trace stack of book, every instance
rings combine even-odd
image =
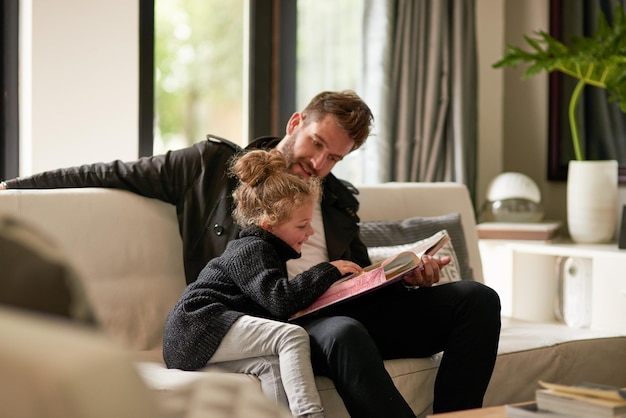
[[[534,417],[557,418],[613,418],[626,417],[626,389],[594,384],[568,385],[555,384],[539,381],[540,389],[536,390],[535,402],[511,405],[506,405],[505,409],[507,418],[527,418]]]
[[[562,224],[560,221],[543,221],[545,222],[531,223],[492,222],[484,222],[477,224],[477,230],[479,238],[484,239],[528,240],[541,240],[546,241],[551,240],[557,237]]]

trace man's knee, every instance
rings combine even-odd
[[[467,295],[466,299],[469,303],[468,307],[472,314],[468,319],[475,323],[479,323],[481,328],[495,329],[499,330],[500,326],[501,306],[500,298],[495,290],[479,282],[467,282],[466,286]]]
[[[464,285],[465,289],[464,300],[473,300],[476,305],[481,306],[488,310],[500,312],[501,307],[499,296],[496,291],[480,282],[470,281],[457,282]]]
[[[325,357],[329,360],[333,357],[339,356],[343,353],[348,353],[354,356],[361,352],[374,348],[373,342],[366,328],[358,321],[352,318],[343,316],[338,316],[334,317],[323,318],[310,323],[305,327],[311,339],[311,348],[312,352],[317,352]]]
[[[481,304],[494,316],[500,317],[501,309],[501,302],[498,293],[494,289],[482,284],[479,298],[481,299]]]

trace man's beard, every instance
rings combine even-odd
[[[281,151],[286,161],[288,171],[293,174],[298,174],[300,170],[305,168],[309,170],[309,172],[314,172],[310,166],[305,162],[301,162],[296,158],[294,149],[295,147],[296,137],[293,135],[289,135],[282,140],[285,141]]]
[[[319,173],[309,163],[306,159],[297,158],[294,150],[296,141],[296,137],[294,134],[288,135],[280,142],[282,143],[281,152],[286,160],[287,170],[293,174],[298,174],[302,169],[309,173],[308,175],[319,177]]]
[[[282,147],[281,151],[286,161],[288,169],[295,163],[294,149],[295,145],[295,137],[292,135],[287,135],[282,141]]]

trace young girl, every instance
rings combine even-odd
[[[210,365],[219,366],[232,371],[238,360],[262,356],[278,356],[282,385],[286,394],[290,410],[295,417],[323,417],[323,409],[315,384],[310,359],[309,337],[304,329],[297,325],[284,322],[293,314],[309,305],[333,283],[345,275],[363,270],[357,264],[343,260],[319,263],[289,281],[286,264],[289,259],[300,257],[302,245],[314,232],[311,225],[314,205],[320,197],[321,184],[317,178],[303,179],[287,172],[286,160],[278,151],[254,150],[236,159],[230,170],[241,182],[233,194],[235,202],[234,218],[242,228],[239,238],[230,242],[222,255],[209,261],[195,282],[190,284],[169,314],[165,324],[163,354],[167,367],[194,370]]]

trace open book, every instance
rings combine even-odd
[[[423,241],[421,246],[411,251],[402,252],[364,268],[363,272],[348,276],[336,282],[308,307],[294,314],[290,319],[295,319],[312,313],[333,304],[359,296],[401,280],[422,265],[421,259],[422,255],[433,255],[451,239],[446,230],[441,230]]]

